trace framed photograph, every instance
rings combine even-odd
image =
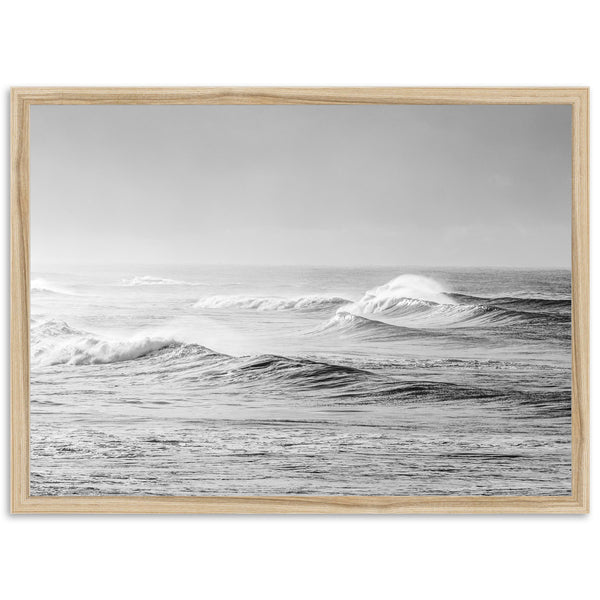
[[[17,513],[583,513],[589,510],[589,409],[588,90],[584,88],[15,88],[11,100],[11,376],[12,512]]]

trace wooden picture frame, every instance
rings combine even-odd
[[[32,88],[12,88],[11,97],[11,507],[12,513],[585,513],[589,511],[589,184],[589,90],[585,88],[217,88]],[[451,105],[521,105],[554,104],[571,105],[572,114],[572,480],[572,496],[278,496],[252,497],[62,496],[30,496],[29,489],[29,355],[30,302],[29,163],[30,106],[49,105],[132,105],[253,104],[269,105],[288,104],[406,104]]]

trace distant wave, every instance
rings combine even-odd
[[[311,295],[293,299],[276,297],[231,295],[217,295],[202,298],[195,303],[195,308],[210,309],[226,309],[231,308],[238,309],[262,311],[301,310],[315,310],[338,307],[349,303],[350,301],[340,297],[332,296]]]
[[[158,351],[167,349],[181,353],[182,350],[191,350],[205,354],[212,353],[208,349],[198,345],[185,344],[173,338],[138,335],[123,339],[111,338],[73,328],[64,321],[51,320],[34,324],[31,329],[31,356],[33,365],[46,366],[63,364],[72,365],[90,365],[115,363],[137,359]]]
[[[460,327],[497,327],[546,319],[566,322],[570,313],[570,302],[563,300],[537,299],[502,297],[494,299],[463,295],[449,292],[439,283],[428,277],[406,274],[398,277],[385,284],[367,291],[360,299],[353,301],[342,297],[329,295],[310,295],[294,298],[245,295],[217,295],[200,298],[193,307],[201,309],[272,311],[335,311],[334,315],[315,331],[337,331],[347,333],[376,332],[387,337],[400,335],[402,331],[389,329],[393,327],[408,329],[427,330]]]
[[[61,286],[48,281],[48,280],[40,278],[36,278],[30,281],[30,289],[32,293],[58,294],[63,295],[77,295],[76,293],[69,290]]]
[[[131,278],[122,280],[121,285],[130,287],[141,286],[155,286],[159,285],[170,286],[177,286],[181,285],[190,286],[202,286],[207,284],[196,282],[191,282],[151,276],[138,276]]]

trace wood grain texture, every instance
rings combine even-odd
[[[29,493],[29,323],[30,300],[29,295],[29,147],[29,108],[26,97],[12,89],[11,94],[11,315],[10,320],[11,334],[11,507],[15,512],[26,503]]]
[[[264,105],[277,104],[575,104],[587,92],[587,88],[401,88],[379,87],[349,88],[345,87],[329,88],[231,87],[203,88],[128,88],[118,87],[88,88],[40,88],[14,88],[14,93],[25,100],[27,104],[101,104],[260,104]]]
[[[11,89],[11,509],[14,513],[338,513],[589,513],[589,90],[585,88],[251,88],[230,87],[210,88],[51,88],[38,87]],[[29,146],[30,106],[39,104],[80,105],[244,104],[570,104],[572,108],[572,411],[572,495],[559,497],[539,496],[512,497],[504,496],[477,497],[435,496],[391,497],[376,496],[188,497],[119,497],[32,497],[29,493],[29,273]]]
[[[124,513],[249,514],[275,513],[290,514],[364,513],[373,514],[395,514],[435,513],[442,514],[465,513],[469,514],[498,513],[527,514],[532,513],[578,513],[587,512],[571,497],[481,497],[419,496],[407,497],[363,496],[282,496],[260,497],[237,496],[225,497],[164,497],[112,496],[78,497],[28,497],[15,513]]]
[[[573,105],[572,114],[572,418],[572,495],[587,513],[589,511],[589,463],[590,451],[589,428],[589,241],[589,93],[587,89]]]

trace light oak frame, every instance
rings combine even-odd
[[[39,87],[11,89],[11,467],[11,512],[16,513],[584,513],[589,512],[589,90],[585,88],[179,88],[68,88]],[[30,106],[39,104],[70,105],[168,105],[225,104],[239,105],[318,104],[518,105],[541,104],[569,104],[572,108],[572,494],[568,496],[390,496],[165,497],[143,496],[57,497],[31,496],[29,492],[29,361],[30,297],[29,162]]]

